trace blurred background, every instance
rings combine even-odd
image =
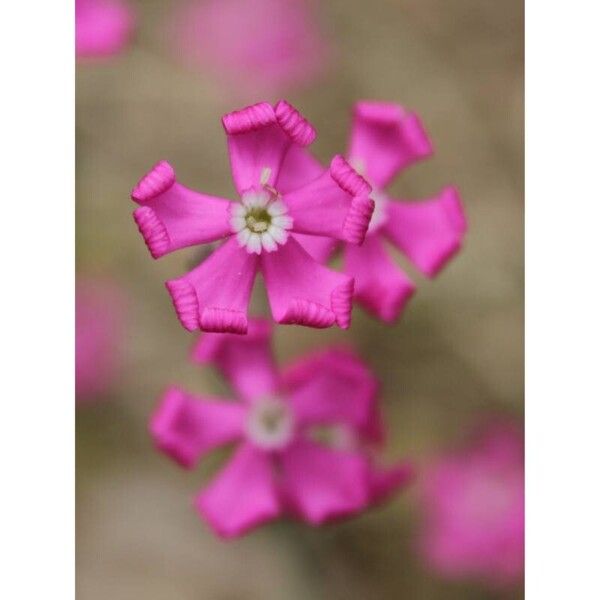
[[[279,327],[275,336],[277,358],[282,362],[333,341],[351,342],[381,378],[389,435],[388,457],[413,458],[419,466],[462,443],[472,424],[492,414],[521,423],[523,406],[523,8],[521,0],[370,0],[332,0],[310,3],[238,0],[202,1],[132,0],[126,4],[77,0],[77,34],[90,30],[89,43],[77,42],[77,182],[78,371],[76,449],[77,471],[77,586],[80,599],[259,600],[400,598],[429,600],[522,598],[521,584],[499,590],[474,580],[449,580],[429,568],[416,550],[421,520],[418,483],[386,505],[350,522],[315,530],[285,522],[267,526],[241,540],[224,543],[215,538],[191,507],[193,496],[206,478],[209,466],[187,473],[153,450],[146,423],[161,391],[172,382],[193,391],[225,394],[228,390],[215,372],[190,365],[187,355],[195,337],[180,326],[162,282],[183,273],[201,257],[194,248],[152,261],[133,221],[129,191],[158,159],[168,159],[185,185],[214,195],[235,198],[220,117],[227,112],[258,101],[288,98],[319,131],[313,152],[323,160],[345,150],[353,102],[364,98],[397,102],[419,113],[434,143],[436,156],[405,171],[390,187],[391,195],[423,199],[449,183],[460,187],[470,226],[463,250],[434,281],[428,281],[402,262],[419,289],[394,327],[377,322],[356,306],[350,331]],[[259,291],[254,308],[266,311]]]

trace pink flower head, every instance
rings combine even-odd
[[[479,431],[475,440],[463,449],[441,458],[426,471],[423,478],[423,497],[424,527],[421,539],[423,554],[431,568],[445,577],[478,579],[495,587],[518,583],[522,579],[524,563],[524,489],[523,438],[521,429],[505,423],[495,423]]]
[[[76,288],[76,399],[78,403],[88,401],[106,392],[114,382],[119,370],[121,356],[120,347],[123,326],[124,304],[121,292],[114,283],[100,280],[85,279],[78,282]]]
[[[132,32],[135,20],[135,15],[129,4],[122,0],[76,0],[76,54],[78,58],[97,58],[113,56],[121,52],[129,40]]]
[[[386,321],[393,321],[398,317],[415,290],[414,284],[389,256],[385,241],[389,242],[404,254],[420,272],[429,277],[434,277],[460,248],[466,229],[466,220],[458,191],[453,187],[447,187],[433,197],[418,201],[395,201],[385,192],[386,188],[397,174],[415,162],[431,156],[433,147],[417,115],[396,104],[363,101],[355,104],[348,156],[349,163],[373,186],[371,197],[375,202],[375,209],[364,244],[360,248],[343,244],[344,272],[355,278],[355,292],[357,300],[376,317]],[[322,166],[305,150],[295,148],[287,155],[279,185],[282,193],[311,181],[322,172]],[[323,261],[327,259],[336,246],[331,240],[307,236],[302,239],[306,249],[316,258]]]
[[[251,92],[254,97],[259,93],[267,95],[293,87],[298,87],[309,83],[322,73],[329,57],[327,45],[319,30],[311,2],[303,0],[193,0],[184,4],[178,16],[174,31],[179,53],[189,62],[211,72],[222,83],[233,89]]]
[[[271,327],[267,321],[251,320],[247,336],[204,334],[193,352],[194,361],[214,364],[229,381],[237,396],[235,402],[194,396],[178,388],[171,388],[165,393],[151,420],[150,429],[157,447],[186,468],[191,468],[210,450],[228,444],[235,444],[233,455],[223,468],[196,498],[195,507],[220,537],[236,537],[263,523],[285,515],[316,525],[357,513],[382,500],[407,483],[412,478],[412,468],[407,463],[384,469],[375,463],[370,446],[382,439],[383,432],[376,400],[377,384],[366,366],[348,350],[332,349],[303,358],[280,373],[276,368],[271,350]]]
[[[328,170],[303,187],[282,194],[278,186],[283,160],[292,147],[304,147],[315,139],[315,130],[288,102],[280,101],[275,107],[263,102],[226,115],[221,119],[227,136],[233,179],[241,200],[236,202],[192,191],[178,182],[172,167],[165,161],[159,162],[135,187],[131,197],[141,206],[134,211],[135,220],[153,257],[157,258],[183,247],[224,240],[212,254],[191,272],[166,284],[181,323],[188,330],[200,329],[215,332],[246,333],[248,305],[257,270],[262,271],[273,316],[278,323],[298,324],[322,328],[336,324],[342,328],[349,328],[354,284],[352,277],[330,270],[311,257],[297,240],[296,234],[314,234],[358,244],[363,242],[375,204],[369,197],[371,187],[339,156],[334,157]]]

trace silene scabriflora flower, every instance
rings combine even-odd
[[[75,304],[76,321],[75,326],[75,361],[76,401],[79,406],[97,399],[110,390],[118,375],[122,359],[122,343],[124,335],[125,301],[123,292],[114,281],[100,278],[83,277],[77,280]]]
[[[193,352],[195,362],[215,365],[230,383],[237,397],[234,401],[192,395],[178,388],[171,388],[164,395],[151,419],[150,430],[157,447],[185,468],[191,468],[210,451],[223,445],[234,445],[233,454],[223,468],[196,498],[195,505],[199,513],[220,537],[236,537],[265,522],[284,516],[300,519],[311,525],[320,525],[332,520],[357,514],[406,485],[412,477],[412,467],[407,462],[385,467],[378,464],[375,451],[383,442],[384,432],[377,401],[377,382],[362,361],[346,349],[330,349],[304,357],[281,371],[275,365],[271,349],[271,326],[266,320],[251,320],[247,337],[225,334],[203,334]]]
[[[359,245],[364,239],[375,204],[369,197],[371,188],[341,156],[334,157],[328,168],[306,185],[283,193],[279,186],[285,157],[292,149],[305,147],[315,139],[315,130],[289,102],[281,101],[274,106],[263,102],[226,115],[221,119],[227,138],[233,179],[240,197],[240,203],[187,189],[176,180],[174,169],[165,161],[159,162],[134,188],[131,198],[141,206],[133,212],[136,223],[153,257],[157,258],[180,248],[224,240],[210,256],[189,273],[166,284],[181,323],[188,330],[200,329],[213,332],[246,333],[248,306],[257,270],[262,272],[273,317],[279,323],[304,325],[322,328],[335,325],[346,329],[350,324],[354,282],[352,277],[329,269],[312,258],[302,247],[307,233]]]
[[[430,568],[446,578],[477,580],[494,588],[510,586],[522,581],[524,566],[524,449],[522,429],[511,422],[496,421],[477,428],[471,441],[464,447],[439,458],[426,468],[421,479],[423,485],[421,506],[424,520],[420,540],[422,553]]]
[[[113,56],[119,54],[129,41],[135,24],[135,14],[129,3],[125,0],[76,0],[75,6],[76,20],[76,58],[100,58]]]
[[[466,220],[458,191],[453,187],[446,187],[433,197],[417,201],[396,200],[388,195],[386,188],[396,175],[414,163],[429,157],[433,152],[431,143],[417,115],[396,104],[366,101],[355,104],[347,159],[350,163],[374,187],[370,197],[375,201],[375,209],[364,243],[359,247],[343,244],[344,273],[355,278],[355,292],[357,301],[378,318],[389,322],[397,318],[415,291],[414,283],[389,255],[386,242],[398,249],[426,277],[434,277],[461,247],[466,228]],[[281,190],[294,189],[313,180],[323,172],[323,167],[306,149],[294,148],[286,157],[279,185]],[[317,237],[305,238],[305,247],[317,260],[326,261],[337,246],[332,241]]]
[[[327,42],[321,32],[312,0],[187,0],[176,13],[176,17],[172,33],[178,55],[192,66],[211,73],[219,82],[235,94],[269,95],[292,88],[300,87],[312,82],[323,73],[329,61],[330,53]]]

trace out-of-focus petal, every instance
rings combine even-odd
[[[174,386],[164,394],[150,421],[150,431],[157,447],[181,465],[187,468],[193,467],[204,454],[213,449],[239,439],[243,434],[245,408],[237,403],[194,396]]]
[[[285,157],[282,164],[278,180],[277,188],[280,193],[285,194],[303,187],[317,179],[327,170],[310,152],[307,148],[294,144],[290,148]]]
[[[120,53],[129,41],[135,22],[135,14],[129,3],[122,0],[76,0],[75,8],[76,14],[76,52],[77,58],[100,58],[112,56]]]
[[[218,535],[224,538],[236,537],[261,524],[279,516],[281,512],[281,505],[274,477],[273,467],[269,454],[258,449],[248,443],[242,443],[230,460],[215,478],[201,491],[196,500],[196,508]]]
[[[383,233],[428,277],[434,277],[460,249],[467,229],[466,219],[458,191],[452,187],[448,187],[435,197],[426,200],[413,202],[392,201],[387,205],[388,219],[383,228]]]
[[[202,194],[187,188],[177,182],[173,168],[164,160],[154,166],[140,181],[132,192],[132,199],[142,205],[134,211],[134,218],[152,256],[158,258],[177,249],[218,240],[232,234],[229,209],[232,203],[228,200]]]
[[[227,135],[229,154],[233,179],[237,189],[240,194],[254,187],[266,184],[276,187],[281,164],[290,146],[294,143],[305,147],[315,139],[316,133],[313,127],[293,106],[283,100],[274,107],[265,102],[259,103],[225,115],[221,120]]]
[[[374,208],[374,202],[368,197],[371,189],[368,183],[339,155],[332,159],[330,168],[314,181],[301,188],[286,194],[283,199],[293,220],[293,230],[300,233],[327,236],[359,245],[364,240]]]
[[[178,59],[182,59],[204,74],[208,72],[233,95],[252,98],[277,96],[280,90],[304,86],[312,82],[326,71],[330,56],[328,40],[322,34],[312,0],[188,0],[181,3],[182,9],[177,11],[173,30],[174,44]]]
[[[523,434],[518,426],[499,421],[477,429],[470,443],[455,451],[442,455],[424,469],[420,503],[423,513],[423,527],[420,538],[421,550],[429,566],[444,576],[452,578],[473,578],[488,583],[491,587],[510,586],[521,581],[524,563],[524,493]]]
[[[336,324],[344,329],[349,328],[352,308],[353,280],[345,275],[331,270],[316,262],[291,235],[286,244],[274,252],[261,257],[262,269],[273,316],[276,322],[286,324],[298,324],[321,328],[329,327]]]
[[[348,244],[344,245],[344,272],[355,278],[355,299],[378,318],[390,322],[397,318],[415,292],[415,286],[401,268],[394,263],[378,234],[370,234],[366,238],[364,243],[359,247]]]
[[[125,306],[125,299],[122,291],[113,280],[86,278],[78,279],[76,288],[75,361],[76,401],[81,403],[98,396],[107,391],[116,380],[122,360],[122,346]]]
[[[365,363],[348,349],[332,348],[299,359],[287,367],[283,375],[284,387],[289,390],[290,398],[296,417],[301,425],[346,424],[360,431],[370,431],[370,423],[378,389],[378,382]]]
[[[282,475],[282,491],[292,512],[311,524],[318,525],[328,521],[355,513],[367,507],[369,496],[369,468],[367,460],[361,454],[335,450],[304,440],[299,440],[283,452],[281,457]]]
[[[388,103],[363,101],[356,104],[354,108],[354,115],[349,152],[349,160],[360,171],[364,168],[364,175],[373,186],[379,189],[386,187],[397,173],[411,164],[432,154],[431,143],[417,115],[409,112],[400,105]]]
[[[410,463],[404,461],[393,466],[385,468],[374,466],[371,477],[371,505],[378,504],[389,499],[391,495],[409,485],[415,479],[415,467]]]
[[[189,330],[201,329],[205,331],[242,334],[247,332],[247,312],[258,263],[258,257],[239,247],[236,238],[231,238],[225,242],[197,267],[179,279],[170,280],[166,284],[179,319],[184,327]]]
[[[201,364],[212,363],[221,371],[241,397],[246,400],[251,400],[272,394],[278,389],[278,376],[271,345],[272,328],[269,321],[262,319],[249,319],[247,335],[241,336],[228,334],[206,333],[201,335],[193,351],[192,356],[195,361]]]

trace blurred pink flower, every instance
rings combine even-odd
[[[153,257],[157,258],[184,247],[226,239],[205,261],[184,276],[166,283],[179,319],[186,329],[246,334],[248,305],[257,270],[263,275],[274,319],[279,323],[304,325],[322,328],[336,324],[342,328],[349,328],[352,305],[353,281],[351,277],[328,269],[308,255],[294,235],[312,233],[357,244],[363,241],[374,206],[368,195],[372,188],[339,156],[334,157],[329,168],[309,184],[282,196],[277,188],[284,157],[291,148],[309,145],[317,135],[311,125],[288,102],[280,101],[275,107],[263,102],[226,115],[221,119],[226,133],[234,183],[241,198],[241,203],[192,191],[177,182],[173,168],[165,161],[160,162],[137,184],[131,198],[141,206],[134,211],[134,219]]]
[[[324,70],[329,58],[329,49],[319,30],[312,2],[304,0],[193,0],[186,3],[177,14],[174,29],[177,50],[184,60],[209,72],[224,85],[237,92],[241,90],[252,93],[253,97],[273,95],[291,88],[304,86],[317,78]]]
[[[135,15],[129,4],[124,0],[76,0],[76,58],[96,58],[113,56],[121,52],[129,40],[135,23]]]
[[[77,282],[76,293],[76,399],[79,404],[89,401],[108,391],[118,375],[122,355],[121,346],[123,330],[124,302],[121,290],[113,282],[100,279],[82,279]]]
[[[514,585],[522,580],[524,564],[524,452],[522,431],[512,424],[494,423],[479,430],[476,439],[464,448],[439,459],[426,470],[423,476],[423,491],[422,506],[424,522],[421,540],[423,554],[429,566],[441,575],[451,578],[469,578],[482,581],[494,587]]]
[[[151,420],[150,429],[157,447],[185,468],[191,468],[209,451],[223,445],[235,444],[234,453],[225,466],[198,495],[195,504],[199,513],[222,538],[236,537],[263,523],[286,515],[298,518],[312,525],[319,525],[338,518],[355,514],[384,499],[412,479],[412,467],[406,463],[388,467],[379,467],[373,454],[375,444],[382,441],[383,431],[376,398],[377,383],[365,365],[348,350],[332,349],[305,357],[279,373],[272,356],[270,323],[251,319],[247,336],[204,334],[193,351],[193,359],[200,364],[211,363],[228,379],[237,397],[235,401],[193,396],[178,388],[171,388],[165,393]]]
[[[344,272],[355,278],[355,293],[357,301],[378,318],[387,321],[395,321],[415,291],[415,286],[404,272],[391,258],[384,242],[388,241],[404,254],[425,276],[434,277],[459,250],[467,227],[464,212],[458,191],[453,187],[446,187],[438,194],[425,200],[413,201],[395,201],[384,190],[397,174],[412,164],[433,154],[431,143],[417,115],[396,104],[363,101],[356,104],[347,161],[374,187],[370,197],[375,201],[375,208],[364,244],[358,247],[343,244]],[[286,157],[279,184],[282,193],[312,181],[322,173],[323,167],[306,149],[294,148]],[[337,246],[330,240],[312,236],[304,236],[303,245],[317,260],[326,261]]]

